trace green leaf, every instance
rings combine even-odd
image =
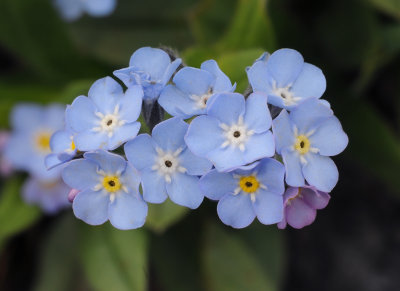
[[[396,0],[367,0],[378,9],[385,13],[386,13],[400,20],[400,1]]]
[[[188,208],[180,206],[174,203],[167,199],[164,203],[160,204],[149,204],[149,208],[148,215],[146,221],[146,226],[156,232],[162,232],[172,225],[177,222],[185,216],[188,212]]]
[[[79,267],[76,249],[78,245],[77,237],[78,233],[78,222],[71,212],[68,212],[58,219],[53,226],[51,231],[43,247],[43,254],[40,258],[38,282],[36,284],[35,291],[48,291],[52,290],[63,291],[76,290],[76,277],[78,277]]]
[[[40,218],[40,213],[39,209],[24,202],[21,197],[21,179],[17,178],[12,178],[7,181],[2,190],[0,198],[0,221],[5,222],[0,224],[0,247],[4,244],[5,240],[11,236],[17,234],[30,226]]]
[[[126,231],[117,230],[109,224],[99,227],[95,227],[82,224],[80,230],[80,256],[82,264],[88,280],[92,287],[97,291],[107,291],[111,290],[126,291],[133,290],[141,291],[147,290],[147,244],[148,240],[146,231],[141,229]]]
[[[282,243],[279,234],[276,230],[271,230],[266,227],[257,227],[251,230],[243,231],[227,229],[219,226],[215,223],[211,222],[207,225],[203,257],[203,264],[207,285],[209,290],[228,291],[245,291],[249,290],[256,291],[271,291],[279,289],[279,279],[281,275],[282,263],[278,261],[282,259]]]

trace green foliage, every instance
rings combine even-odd
[[[397,0],[368,0],[370,3],[383,12],[384,12],[400,20],[400,2]]]
[[[188,208],[180,206],[174,203],[167,199],[164,203],[160,204],[149,204],[149,210],[148,215],[146,221],[146,226],[154,231],[159,233],[164,231],[170,226],[178,221],[187,214]]]

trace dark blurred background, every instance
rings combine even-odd
[[[244,69],[266,50],[270,52],[283,47],[294,48],[302,53],[306,61],[316,65],[324,71],[328,84],[324,99],[328,100],[349,136],[349,145],[343,154],[334,159],[340,171],[340,178],[327,208],[318,212],[315,223],[301,230],[287,229],[279,232],[275,226],[264,226],[256,222],[246,230],[233,230],[219,222],[216,212],[216,203],[207,201],[198,210],[189,212],[175,205],[152,206],[145,230],[122,232],[108,226],[89,227],[75,219],[70,210],[51,217],[43,215],[36,208],[24,205],[18,195],[23,176],[1,180],[0,215],[0,290],[152,290],[156,291],[199,290],[286,290],[345,290],[400,291],[400,0],[198,0],[154,1],[119,0],[116,11],[108,18],[84,17],[68,24],[61,19],[49,0],[0,0],[0,128],[8,129],[8,115],[12,106],[21,101],[70,103],[78,94],[85,94],[93,81],[128,65],[130,55],[138,48],[144,46],[166,46],[177,50],[187,65],[198,66],[206,59],[216,59],[221,68],[238,86],[238,92],[243,92],[248,85]]]

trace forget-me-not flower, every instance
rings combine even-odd
[[[208,160],[195,156],[186,146],[184,139],[188,126],[184,121],[176,117],[167,120],[155,126],[152,132],[152,137],[146,134],[140,135],[125,145],[125,151],[127,158],[142,174],[142,179],[143,197],[145,201],[152,203],[162,203],[169,197],[174,203],[194,209],[202,203],[204,196],[201,192],[198,185],[199,176],[205,174],[211,169],[212,165]]]
[[[140,174],[121,156],[101,150],[93,152],[88,152],[84,154],[84,159],[78,159],[70,162],[63,171],[62,176],[66,184],[72,188],[79,191],[73,201],[73,209],[75,216],[87,223],[93,225],[99,225],[109,220],[113,226],[119,229],[133,229],[138,228],[144,225],[148,209],[147,205],[143,200],[139,192]]]
[[[4,154],[7,161],[11,163],[12,167],[18,170],[23,170],[28,172],[32,175],[43,181],[52,180],[59,177],[60,173],[59,169],[48,170],[45,165],[45,157],[51,153],[50,144],[50,137],[57,131],[64,128],[64,123],[65,107],[60,105],[51,105],[46,107],[42,107],[38,105],[30,104],[19,104],[12,110],[10,123],[12,127],[12,132],[6,146]]]
[[[238,169],[231,172],[219,172],[214,169],[200,179],[200,187],[207,198],[214,200],[219,200],[217,210],[219,216],[222,222],[235,228],[243,228],[251,224],[256,216],[261,223],[268,225],[280,222],[283,218],[283,205],[284,179],[284,166],[279,162],[270,158],[265,158],[260,161],[257,166],[250,170],[246,170]]]
[[[325,208],[329,202],[330,198],[329,194],[325,192],[319,191],[314,187],[307,185],[301,188],[294,187],[290,187],[285,191],[284,196],[284,217],[282,221],[277,224],[278,228],[282,229],[286,228],[287,223],[294,228],[300,229],[304,227],[313,223],[316,217],[316,210]]]
[[[215,60],[209,60],[202,63],[200,69],[189,67],[185,67],[177,72],[173,79],[173,84],[166,86],[162,92],[159,99],[159,103],[170,115],[180,117],[185,119],[196,115],[205,114],[208,100],[216,93],[231,92],[235,90],[236,85],[232,86],[232,84],[228,77],[222,72]]]
[[[74,140],[74,134],[71,129],[63,130],[58,131],[51,136],[50,143],[51,153],[46,157],[45,162],[47,168],[50,169],[65,163],[71,160],[76,156],[77,150]]]
[[[295,50],[291,49],[281,49],[276,51],[271,55],[265,54],[252,65],[247,71],[249,81],[254,91],[261,91],[267,93],[269,98],[268,101],[272,105],[290,110],[299,104],[302,100],[313,97],[318,98],[322,96],[326,88],[326,80],[321,70],[312,64],[305,63],[301,54]]]
[[[158,98],[161,92],[171,78],[174,73],[181,63],[181,59],[176,59],[171,62],[171,58],[166,52],[161,49],[148,47],[144,47],[135,51],[131,57],[129,67],[115,71],[114,74],[117,77],[129,88],[134,85],[140,85],[143,87],[144,95],[144,100],[152,102]]]
[[[73,21],[79,18],[85,13],[91,16],[96,17],[102,17],[110,15],[115,9],[117,4],[117,0],[54,0],[54,4],[59,11],[63,19],[67,21]]]
[[[329,156],[334,156],[342,152],[346,147],[348,143],[348,138],[343,130],[339,120],[334,116],[332,110],[317,99],[312,98],[304,101],[289,114],[286,110],[282,110],[278,117],[273,121],[273,130],[276,141],[276,152],[282,156],[286,169],[286,181],[289,186],[302,187],[306,185],[305,179],[309,185],[314,186],[320,191],[329,192],[333,189],[338,180],[338,171],[336,166]]]
[[[66,120],[67,126],[73,130],[76,134],[74,138],[75,147],[80,151],[89,151],[98,149],[113,150],[136,136],[140,128],[140,124],[137,120],[140,114],[143,94],[142,88],[138,85],[130,87],[124,94],[122,87],[112,78],[106,77],[95,82],[89,90],[88,97],[82,96],[77,97],[72,104],[66,111]]]
[[[274,156],[275,150],[274,139],[270,130],[272,120],[267,105],[267,96],[262,93],[253,93],[245,100],[243,95],[236,93],[223,93],[214,96],[212,102],[207,108],[207,115],[203,115],[195,118],[191,123],[185,139],[190,150],[196,155],[210,159],[218,171],[229,171],[253,162],[262,158]]]

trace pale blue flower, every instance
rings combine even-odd
[[[104,17],[109,15],[113,13],[115,9],[117,4],[117,0],[54,0],[54,3],[61,15],[66,21],[73,21],[79,18],[85,13],[91,16],[96,17]]]
[[[53,134],[50,141],[51,154],[48,155],[45,160],[46,167],[49,169],[56,167],[65,163],[71,160],[76,156],[77,150],[74,140],[74,133],[70,130],[60,130]]]

